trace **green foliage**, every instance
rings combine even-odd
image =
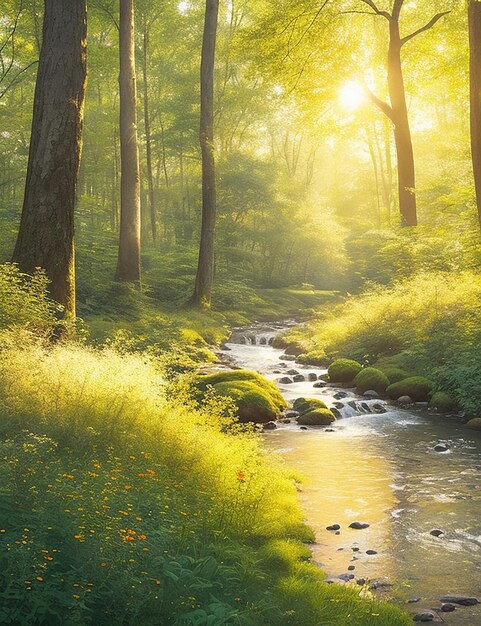
[[[233,381],[217,383],[214,387],[215,393],[222,397],[227,397],[232,399],[236,406],[240,421],[245,422],[251,422],[264,423],[278,418],[280,414],[279,406],[274,403],[270,394],[254,381],[250,380],[243,381]]]
[[[46,332],[52,329],[56,321],[55,313],[58,312],[58,306],[48,298],[48,281],[44,272],[38,270],[31,277],[20,272],[16,265],[10,264],[0,265],[0,330],[13,326],[23,326],[39,332]]]
[[[298,425],[321,425],[326,426],[332,424],[336,419],[333,413],[329,409],[325,408],[316,408],[302,413],[297,419]]]
[[[353,360],[341,358],[342,359],[337,359],[329,366],[328,371],[329,378],[331,382],[336,382],[349,383],[353,381],[362,368],[361,364]]]
[[[362,369],[357,375],[354,380],[354,384],[360,393],[363,393],[369,390],[373,390],[380,394],[384,393],[387,388],[390,384],[390,381],[386,375],[380,370],[369,366],[368,368]]]
[[[446,413],[454,410],[457,408],[457,404],[450,395],[444,392],[436,392],[432,395],[429,406],[437,411],[442,413]]]
[[[409,396],[414,401],[418,401],[420,402],[429,400],[434,386],[432,382],[421,376],[410,377],[389,386],[386,390],[387,395],[393,399],[397,399],[402,396]]]

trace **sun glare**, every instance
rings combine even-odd
[[[364,103],[366,98],[364,90],[360,84],[356,82],[351,81],[343,85],[340,91],[340,100],[343,106],[346,108],[353,110],[359,107]]]

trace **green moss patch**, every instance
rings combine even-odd
[[[297,420],[299,425],[318,425],[327,426],[333,423],[336,419],[333,413],[329,409],[323,408],[318,408],[306,412],[299,416]]]
[[[431,399],[429,407],[439,412],[446,413],[451,411],[456,410],[457,406],[456,402],[450,395],[442,391],[434,393]]]
[[[385,367],[379,367],[388,379],[390,384],[394,384],[412,376],[405,370],[392,366],[387,366]]]
[[[411,377],[398,382],[389,386],[386,391],[389,397],[396,400],[402,396],[409,396],[414,401],[420,402],[429,400],[433,390],[433,383],[424,377],[416,376],[418,377]]]
[[[386,375],[381,371],[371,366],[360,371],[354,379],[354,383],[359,392],[363,393],[369,390],[373,390],[380,394],[384,393],[387,388],[390,384],[390,382]]]
[[[293,408],[301,414],[307,412],[311,410],[320,408],[322,409],[326,409],[328,408],[327,404],[323,401],[319,399],[315,398],[297,398],[293,404]]]
[[[361,364],[353,360],[340,358],[334,361],[328,368],[328,373],[330,381],[335,383],[338,382],[347,383],[352,382],[362,369]]]

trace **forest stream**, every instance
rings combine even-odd
[[[265,445],[278,453],[306,478],[301,490],[301,498],[307,521],[315,531],[317,542],[313,547],[313,558],[333,580],[344,574],[353,574],[356,579],[378,579],[387,596],[409,603],[413,611],[440,607],[440,597],[446,595],[481,596],[481,433],[469,430],[457,420],[429,414],[424,407],[417,407],[411,411],[397,408],[382,401],[365,400],[352,391],[332,387],[316,388],[312,379],[326,373],[324,369],[296,364],[281,350],[268,344],[284,325],[255,324],[247,329],[235,329],[224,353],[233,365],[257,371],[277,383],[287,401],[300,397],[318,397],[341,412],[330,433],[323,427],[300,428],[294,420],[265,434]],[[470,626],[481,624],[481,605],[475,606],[458,606],[455,612],[438,614],[448,624]],[[306,381],[283,384],[278,382],[291,369],[305,375]],[[362,530],[350,529],[349,524],[355,521],[367,522],[369,527]],[[433,449],[439,443],[448,444],[448,452],[439,453]],[[342,526],[339,534],[325,529],[334,523]],[[380,402],[386,411],[380,414],[372,411]],[[432,535],[431,530],[442,530],[444,534],[438,537]]]

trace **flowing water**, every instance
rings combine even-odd
[[[382,414],[370,412],[379,402],[366,403],[351,390],[313,387],[314,381],[306,381],[288,384],[277,383],[287,401],[300,397],[318,397],[341,412],[330,433],[320,426],[303,430],[293,421],[265,434],[265,445],[280,454],[305,477],[301,497],[307,521],[316,533],[317,542],[313,547],[313,557],[331,578],[350,572],[358,578],[376,579],[385,578],[390,582],[389,595],[404,602],[419,598],[411,607],[413,611],[440,606],[439,596],[450,594],[467,595],[481,598],[481,433],[470,430],[456,420],[429,414],[420,407],[408,412],[385,404]],[[276,381],[295,369],[301,374],[325,375],[325,370],[282,360],[285,353],[269,345],[280,327],[254,326],[246,331],[235,331],[227,346],[232,364],[257,371]],[[447,625],[481,626],[481,605],[472,607],[458,607],[454,613],[440,613]],[[368,522],[370,528],[359,530],[347,528],[352,521]],[[435,453],[434,446],[440,442],[449,444],[449,452]],[[340,535],[325,529],[331,524],[341,525]],[[434,528],[445,533],[440,538],[429,534]],[[334,398],[339,392],[346,393],[348,397]],[[378,552],[373,555],[365,554],[369,549]]]

